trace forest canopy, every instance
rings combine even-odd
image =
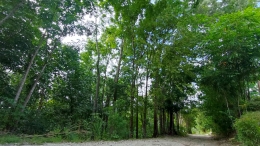
[[[161,135],[181,135],[185,133],[204,133],[211,132],[222,135],[229,135],[235,132],[234,122],[247,112],[260,110],[259,83],[260,59],[260,15],[259,2],[253,0],[129,0],[1,0],[0,6],[0,131],[17,134],[43,134],[68,131],[79,135],[84,139],[119,139],[157,137]],[[86,41],[65,43],[63,38],[68,37],[72,38],[76,36],[85,37]]]

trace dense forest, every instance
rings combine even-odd
[[[182,135],[186,133],[204,133],[211,132],[215,134],[228,136],[234,134],[239,125],[238,119],[245,114],[260,110],[259,81],[260,77],[260,14],[259,3],[255,0],[1,0],[0,5],[0,129],[3,133],[23,134],[41,134],[65,132],[73,132],[86,139],[120,139],[157,137],[161,135]],[[86,39],[70,42],[63,42],[64,38],[71,38],[78,36]]]

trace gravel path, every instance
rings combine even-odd
[[[148,139],[132,140],[112,141],[101,141],[95,142],[75,143],[67,143],[53,144],[47,143],[49,144],[44,144],[44,146],[235,146],[224,140],[214,140],[212,137],[208,136],[195,135],[191,135],[187,137],[174,137],[154,138]],[[34,146],[32,145],[22,145],[25,146]]]

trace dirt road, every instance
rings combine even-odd
[[[88,142],[82,143],[72,143],[48,144],[44,144],[44,146],[236,146],[234,145],[233,145],[226,140],[214,140],[214,138],[210,136],[194,135],[190,135],[186,137],[173,137],[153,138],[149,139],[131,140],[111,141]],[[25,146],[33,146],[31,145],[22,145]]]

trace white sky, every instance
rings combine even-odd
[[[85,49],[83,48],[85,47],[88,37],[85,35],[80,35],[82,36],[78,35],[72,35],[67,36],[63,38],[62,39],[62,43],[67,44],[74,44],[74,45],[76,44],[77,46],[80,45],[81,49]],[[92,22],[95,22],[95,19],[92,15],[92,17],[88,14],[84,16],[83,19],[78,22],[78,23],[85,24]],[[93,36],[88,36],[91,37]],[[84,50],[80,50],[82,51]]]

